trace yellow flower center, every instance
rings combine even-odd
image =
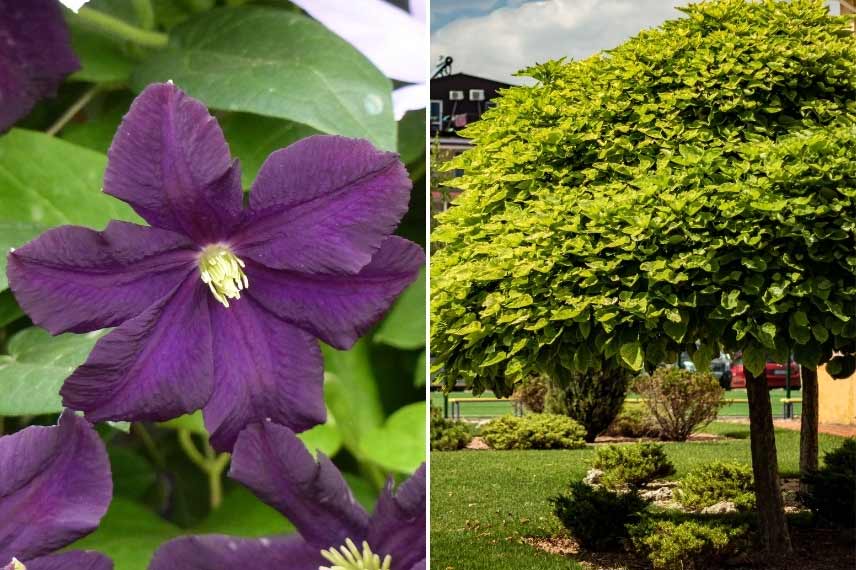
[[[319,570],[390,570],[391,560],[391,556],[387,555],[381,560],[380,556],[372,552],[367,542],[363,541],[362,546],[362,551],[358,550],[351,538],[347,538],[344,545],[337,549],[333,548],[321,551],[321,555],[333,565],[319,567]]]
[[[16,558],[13,557],[11,561],[3,570],[26,570],[26,566]]]
[[[216,299],[227,308],[229,307],[229,299],[240,299],[240,292],[249,286],[247,277],[243,271],[245,265],[243,261],[232,253],[229,248],[221,245],[211,245],[203,249],[199,259],[199,270],[202,281],[208,285],[211,292]]]

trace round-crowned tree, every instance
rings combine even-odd
[[[519,380],[535,371],[582,371],[624,367],[636,371],[674,360],[679,351],[688,350],[701,367],[719,350],[743,352],[751,412],[751,445],[762,542],[767,549],[786,552],[791,548],[780,495],[771,408],[762,373],[767,356],[786,361],[789,350],[809,370],[826,362],[833,371],[850,367],[856,346],[856,255],[853,250],[856,220],[856,40],[843,17],[831,17],[819,0],[766,1],[720,0],[690,5],[682,18],[644,32],[615,49],[578,62],[551,61],[525,70],[537,83],[506,90],[496,106],[465,132],[476,145],[449,165],[464,172],[453,184],[464,191],[432,235],[440,246],[432,262],[432,348],[443,382],[464,378],[476,392],[488,388],[507,396]]]

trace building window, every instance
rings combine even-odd
[[[443,100],[430,100],[430,126],[432,131],[438,131],[442,130],[443,104]]]
[[[469,99],[472,101],[484,101],[485,97],[485,93],[483,89],[469,89]]]
[[[449,100],[454,101],[464,100],[464,92],[459,90],[452,90],[450,91],[449,92]]]

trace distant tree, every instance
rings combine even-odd
[[[476,392],[489,388],[508,396],[516,382],[535,371],[562,369],[573,372],[624,367],[634,371],[672,361],[686,349],[700,368],[721,350],[743,352],[751,417],[751,446],[762,546],[771,552],[788,553],[790,545],[780,492],[771,407],[763,372],[767,355],[784,363],[791,347],[797,361],[810,370],[826,362],[834,372],[848,367],[856,348],[856,255],[853,250],[856,219],[856,41],[843,17],[831,17],[819,0],[767,1],[719,0],[685,7],[686,17],[642,33],[617,48],[576,63],[548,62],[524,71],[538,83],[506,90],[498,105],[465,132],[477,145],[448,165],[465,172],[454,184],[464,192],[432,235],[440,247],[432,262],[432,350],[445,385],[464,378]]]

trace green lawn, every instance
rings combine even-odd
[[[463,418],[489,418],[512,413],[512,404],[506,400],[498,402],[472,403],[460,403]],[[724,406],[720,411],[720,417],[748,417],[748,403],[732,403]],[[770,391],[770,396],[774,417],[782,417],[783,411],[781,399],[785,398],[785,389],[775,389]],[[729,399],[746,400],[746,389],[734,389],[726,392],[724,398]],[[432,406],[443,409],[443,396],[441,392],[436,391],[431,393]],[[472,392],[466,391],[457,391],[449,393],[449,398],[473,398]],[[495,399],[494,393],[488,391],[477,397],[484,399]],[[798,390],[792,390],[791,397],[800,398],[802,393]],[[801,404],[795,404],[795,415],[799,416],[801,412]],[[627,398],[636,398],[636,394],[629,394]],[[449,416],[453,412],[450,403]]]
[[[548,554],[518,542],[520,536],[551,536],[561,529],[552,514],[546,498],[562,492],[569,481],[584,477],[593,451],[589,448],[570,451],[481,451],[431,452],[431,570],[559,569],[582,570],[582,566],[565,557]],[[715,422],[703,430],[739,439],[718,442],[666,444],[667,453],[677,469],[676,479],[682,477],[693,466],[713,460],[736,460],[750,463],[748,426]],[[792,476],[798,472],[799,432],[776,430],[781,473]],[[839,445],[843,438],[820,434],[821,454]]]

